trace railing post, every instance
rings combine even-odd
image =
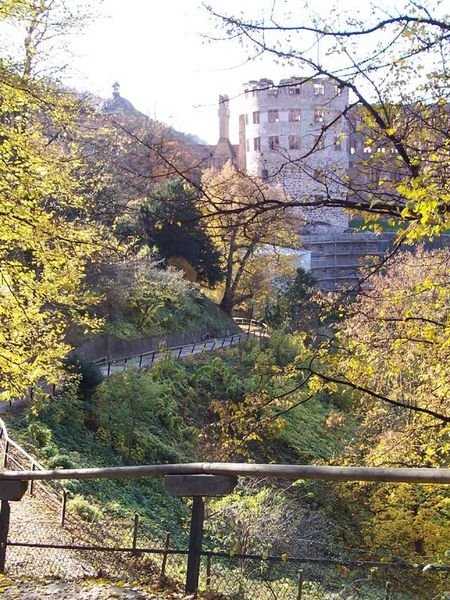
[[[171,536],[169,532],[166,535],[164,547],[163,559],[162,560],[160,577],[160,581],[163,581],[165,577],[166,566],[167,564],[168,552],[170,545]]]
[[[155,351],[153,351],[151,360],[151,364],[153,364],[155,360]]]
[[[107,368],[107,374],[108,378],[110,376],[111,368],[111,361],[108,361]]]
[[[210,554],[207,555],[206,570],[206,590],[210,592],[211,584],[211,562],[212,558]]]
[[[7,466],[8,457],[9,449],[9,441],[7,440],[6,439],[5,446],[3,460],[3,468],[6,468]]]
[[[181,346],[178,353],[178,359],[180,358],[182,353],[183,347]]]
[[[67,505],[67,501],[68,493],[64,488],[63,492],[60,517],[60,523],[61,527],[65,527],[65,521]]]
[[[189,547],[185,592],[189,594],[196,593],[198,589],[201,555],[202,542],[203,538],[204,514],[204,501],[202,496],[193,496],[193,503],[191,521]]]
[[[29,492],[30,496],[33,496],[34,488],[34,480],[32,480],[30,481]],[[35,471],[35,464],[33,460],[31,463],[31,470],[34,471]]]
[[[125,358],[124,361],[123,371],[125,372],[127,368],[127,366],[128,358]]]
[[[139,360],[139,368],[143,367],[142,366],[143,355],[141,353]]]
[[[385,597],[384,595],[385,600],[392,600],[392,585],[390,581],[387,581],[385,587]]]
[[[0,519],[0,573],[4,573],[5,569],[6,551],[10,517],[10,506],[8,500],[1,500]]]
[[[302,600],[303,584],[303,571],[301,568],[298,575],[299,577],[298,585],[298,589],[297,600]]]
[[[132,546],[132,550],[133,550],[132,554],[136,553],[139,522],[139,514],[135,513],[134,517],[133,526]]]

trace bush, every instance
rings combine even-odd
[[[36,421],[32,421],[27,428],[27,435],[29,439],[28,442],[40,448],[42,448],[49,445],[52,440],[52,431],[48,427],[43,424]]]
[[[51,458],[47,463],[50,469],[71,469],[76,468],[77,465],[73,462],[69,456],[64,454],[57,454]]]
[[[77,495],[68,501],[68,509],[75,512],[84,520],[91,523],[94,523],[98,521],[101,515],[101,511],[96,507],[79,495]]]

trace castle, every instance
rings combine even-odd
[[[304,224],[300,231],[304,250],[301,264],[309,269],[322,289],[334,289],[354,284],[358,280],[361,263],[367,261],[367,256],[380,257],[393,245],[395,234],[355,233],[349,229],[349,215],[341,208],[349,196],[349,186],[345,183],[354,178],[363,189],[380,189],[378,180],[381,168],[393,163],[392,148],[367,146],[364,132],[359,131],[357,115],[349,109],[348,88],[342,88],[331,78],[293,78],[281,80],[278,85],[267,79],[247,82],[244,86],[239,117],[239,144],[234,146],[230,141],[230,111],[228,95],[219,95],[219,139],[217,145],[192,144],[192,151],[202,168],[219,168],[229,161],[248,174],[281,185],[287,197],[295,201]],[[108,113],[136,111],[131,104],[120,96],[118,84],[114,84],[113,98],[104,103],[104,111]],[[376,160],[370,162],[379,167],[367,168],[368,153],[377,152]],[[399,173],[391,166],[393,186]]]

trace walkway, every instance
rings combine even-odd
[[[122,372],[130,368],[142,368],[150,366],[156,361],[170,353],[174,357],[178,359],[192,355],[227,348],[241,344],[251,338],[255,339],[259,339],[267,336],[265,328],[261,323],[253,320],[250,321],[243,319],[236,320],[244,330],[240,333],[225,337],[204,340],[202,341],[181,346],[147,352],[142,354],[122,358],[114,360],[101,360],[96,362],[103,376],[107,377],[117,372]]]

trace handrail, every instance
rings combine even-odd
[[[20,470],[14,471],[5,471],[9,459],[10,463],[17,466],[18,469],[23,468],[21,461],[9,455],[10,448],[14,448],[17,452],[19,457],[31,465],[31,473],[47,472],[44,466],[40,464],[37,460],[16,442],[10,438],[4,421],[0,417],[0,447],[2,444],[2,460],[1,464],[4,469],[0,473],[4,472],[13,473],[18,473],[25,472]],[[45,488],[45,492],[52,497],[55,501],[59,501],[58,491],[62,493],[61,504],[61,517],[60,524],[64,526],[66,515],[66,508],[69,492],[63,484],[55,479],[54,484],[57,490],[50,486],[50,490]],[[29,492],[33,495],[33,485],[31,482]],[[51,481],[53,480],[47,480],[43,478],[43,480]],[[31,478],[29,481],[33,481]]]
[[[96,365],[101,366],[110,363],[119,363],[137,358],[169,353],[171,353],[192,347],[199,346],[205,346],[209,344],[213,344],[217,341],[215,337],[178,346],[169,347],[161,349],[150,350],[142,353],[134,354],[115,359],[108,359],[106,356],[94,361]],[[235,338],[240,338],[241,336],[247,334],[241,332],[230,335],[219,338],[217,339],[219,340],[234,341]]]
[[[335,466],[254,464],[246,463],[188,463],[182,464],[147,465],[124,467],[89,468],[79,469],[64,469],[41,471],[6,471],[0,472],[0,480],[20,480],[33,481],[38,480],[85,479],[155,477],[178,474],[192,475],[194,474],[223,475],[278,478],[293,480],[300,479],[308,479],[332,481],[357,481],[423,483],[430,484],[450,484],[450,469],[438,468],[390,468],[368,467],[343,467]]]
[[[268,329],[268,325],[265,322],[251,318],[251,319],[244,317],[233,317],[233,319],[236,324],[253,325],[262,329]]]

